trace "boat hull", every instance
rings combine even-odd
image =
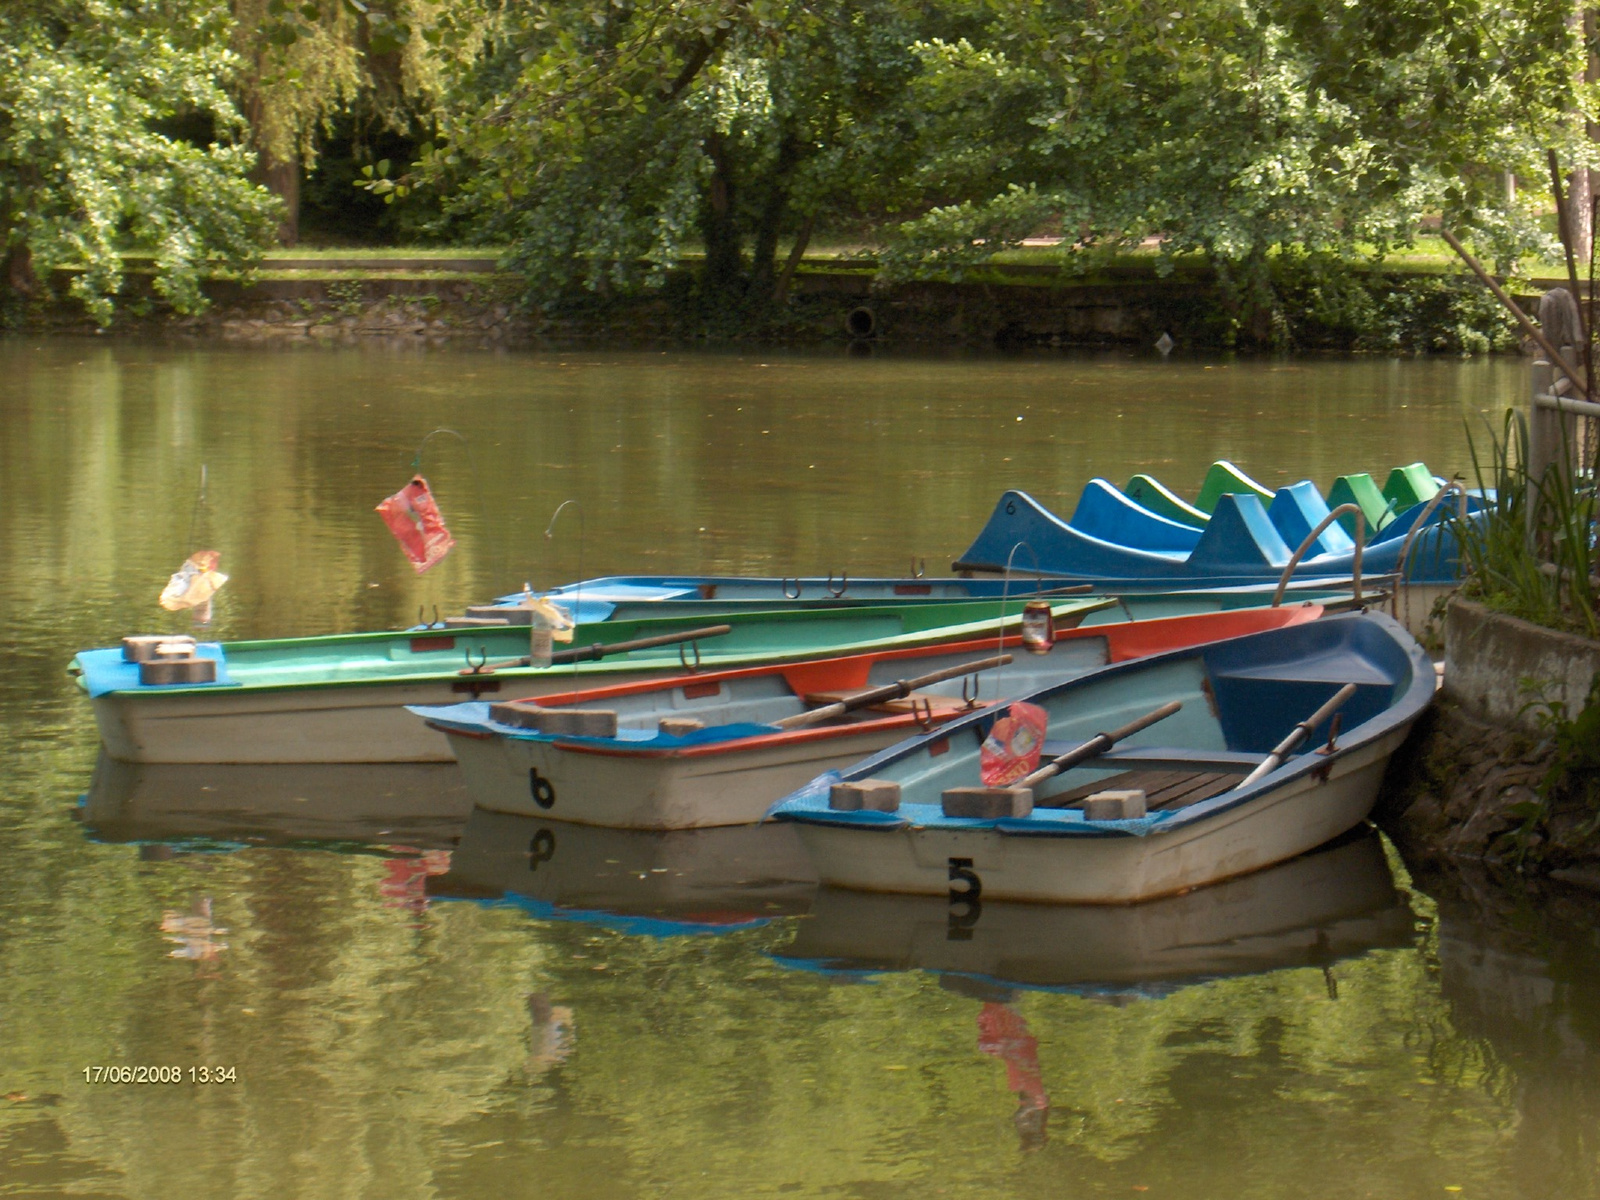
[[[897,722],[890,728],[813,740],[773,737],[764,745],[725,750],[713,746],[700,753],[644,754],[607,753],[555,742],[450,734],[450,745],[477,806],[492,811],[628,830],[681,830],[758,823],[775,800],[826,770],[837,768],[891,745],[905,737],[906,727]]]
[[[1128,904],[1180,893],[1270,866],[1315,848],[1358,825],[1372,810],[1388,759],[1410,731],[1408,723],[1335,760],[1326,779],[1303,773],[1250,801],[1209,818],[1145,836],[1015,836],[988,829],[905,827],[871,829],[800,823],[801,834],[824,885],[869,891],[949,895],[955,904],[974,887],[958,870],[976,876],[978,898],[1053,903]]]
[[[823,656],[924,646],[993,635],[1021,623],[1021,605],[1008,614],[988,600],[958,604],[758,613],[726,618],[702,654],[700,636],[709,632],[693,616],[605,627],[619,644],[607,655],[544,669],[518,665],[529,646],[525,630],[500,625],[475,631],[413,630],[233,643],[213,647],[226,678],[194,686],[154,687],[121,679],[126,665],[119,650],[82,651],[73,665],[92,701],[104,745],[121,761],[183,763],[449,762],[449,750],[441,735],[419,730],[403,706],[442,706],[469,698],[536,698],[587,683],[621,684],[694,670],[799,662]],[[1069,629],[1109,601],[1072,598],[1051,605],[1059,626]],[[635,635],[670,641],[622,650]],[[581,628],[575,650],[593,654]],[[493,666],[486,673],[471,672],[485,661]]]
[[[165,694],[111,692],[90,701],[105,749],[111,757],[126,762],[189,764],[357,763],[421,763],[454,761],[445,736],[424,727],[405,711],[405,705],[446,705],[472,696],[459,690],[461,683],[441,681],[403,683],[365,683],[359,686],[310,689],[216,689]],[[533,699],[571,686],[571,675],[529,676],[508,677],[503,686],[509,695]],[[608,674],[607,682],[626,683],[665,673],[662,669]],[[490,679],[477,684],[484,695],[497,699],[501,684]]]
[[[624,829],[657,830],[704,828],[760,821],[774,801],[826,771],[843,768],[957,714],[930,706],[925,721],[910,713],[868,717],[850,724],[766,732],[681,745],[653,745],[621,740],[519,735],[480,716],[458,716],[450,709],[420,713],[433,728],[444,730],[478,806],[492,810]],[[702,709],[687,708],[688,695],[671,682],[634,688],[611,686],[554,696],[556,707],[620,707],[628,725],[647,727],[672,714],[702,716],[714,727],[735,719],[727,707],[743,685],[759,692],[776,675],[784,676],[784,699],[793,709],[741,709],[745,721],[768,722],[803,710],[789,692],[847,690],[944,669],[994,651],[996,646],[975,641],[920,651],[839,659],[791,668],[791,672],[755,670],[698,676],[699,686],[713,694]],[[1320,608],[1299,608],[1196,615],[1066,631],[1048,656],[1023,655],[995,677],[994,685],[1016,695],[1120,661],[1274,626],[1282,627],[1314,619]],[[930,684],[927,701],[943,697],[952,705],[965,696],[966,680],[950,679]]]

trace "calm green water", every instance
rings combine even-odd
[[[1463,419],[1496,413],[1521,393],[1520,363],[1365,360],[1206,362],[1119,357],[852,358],[842,354],[190,348],[81,340],[0,340],[0,595],[9,627],[0,699],[0,1196],[190,1197],[801,1196],[1600,1197],[1600,956],[1592,926],[1527,915],[1487,919],[1461,900],[1424,895],[1377,841],[1144,911],[1042,915],[995,906],[964,928],[943,907],[811,895],[791,844],[771,837],[652,841],[479,816],[464,824],[453,771],[101,770],[87,821],[77,806],[96,767],[94,723],[62,670],[74,649],[176,625],[154,603],[167,576],[198,543],[219,548],[228,574],[215,631],[232,638],[394,625],[516,585],[617,571],[897,572],[921,557],[936,571],[964,547],[1006,485],[1068,509],[1083,479],[1147,471],[1192,492],[1212,458],[1230,457],[1267,484],[1424,459],[1442,475],[1468,466]],[[371,508],[406,481],[421,436],[441,425],[469,438],[434,437],[422,460],[460,545],[435,572],[414,577]],[[179,1084],[85,1083],[84,1067],[181,1067]],[[229,1068],[232,1082],[190,1083],[189,1067]],[[577,499],[545,540],[551,512]]]

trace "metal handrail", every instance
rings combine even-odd
[[[1446,496],[1454,492],[1460,496],[1460,518],[1465,519],[1467,512],[1468,497],[1464,486],[1458,481],[1453,480],[1447,483],[1426,502],[1422,511],[1409,530],[1403,543],[1396,567],[1397,583],[1391,594],[1391,613],[1396,619],[1400,618],[1399,597],[1402,590],[1407,591],[1407,617],[1409,620],[1409,589],[1410,583],[1408,573],[1409,559],[1415,539],[1426,526],[1428,518]]]
[[[1353,503],[1345,503],[1334,508],[1313,528],[1293,554],[1280,577],[1270,607],[1279,607],[1293,572],[1305,554],[1327,529],[1343,514],[1352,513],[1356,518],[1355,548],[1352,567],[1354,599],[1359,604],[1361,600],[1361,569],[1365,535],[1365,516],[1360,507]]]

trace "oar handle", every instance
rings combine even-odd
[[[1328,718],[1356,693],[1357,685],[1349,682],[1342,687],[1309,717],[1295,726],[1291,731],[1266,758],[1240,782],[1235,790],[1248,786],[1280,766],[1283,761],[1310,732]]]
[[[721,624],[678,633],[659,635],[608,644],[596,644],[586,647],[555,652],[551,657],[551,665],[598,660],[609,655],[664,645],[668,645],[724,635],[733,631],[730,624]],[[464,669],[457,673],[463,675],[488,674],[500,668],[526,667],[531,665],[530,656],[498,662],[474,669]]]
[[[783,729],[802,728],[887,700],[905,697],[918,688],[983,670],[1005,665],[1013,661],[1013,655],[1004,654],[944,669],[908,680],[902,680],[867,691],[853,697],[781,719],[772,724]]]
[[[1032,788],[1056,775],[1104,752],[1125,738],[1171,716],[1182,708],[1182,701],[1171,701],[1115,730],[1098,734],[1073,749],[1045,764],[1018,782],[1017,787]]]
[[[559,651],[552,654],[552,664],[598,660],[609,655],[660,646],[676,644],[728,634],[733,630],[730,624],[720,624],[678,633],[658,635],[609,644],[596,644],[586,647]]]

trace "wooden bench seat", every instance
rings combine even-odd
[[[1081,808],[1085,799],[1096,793],[1107,790],[1143,790],[1146,794],[1148,810],[1183,808],[1229,791],[1245,778],[1245,772],[1141,769],[1128,771],[1035,801],[1037,808]]]

